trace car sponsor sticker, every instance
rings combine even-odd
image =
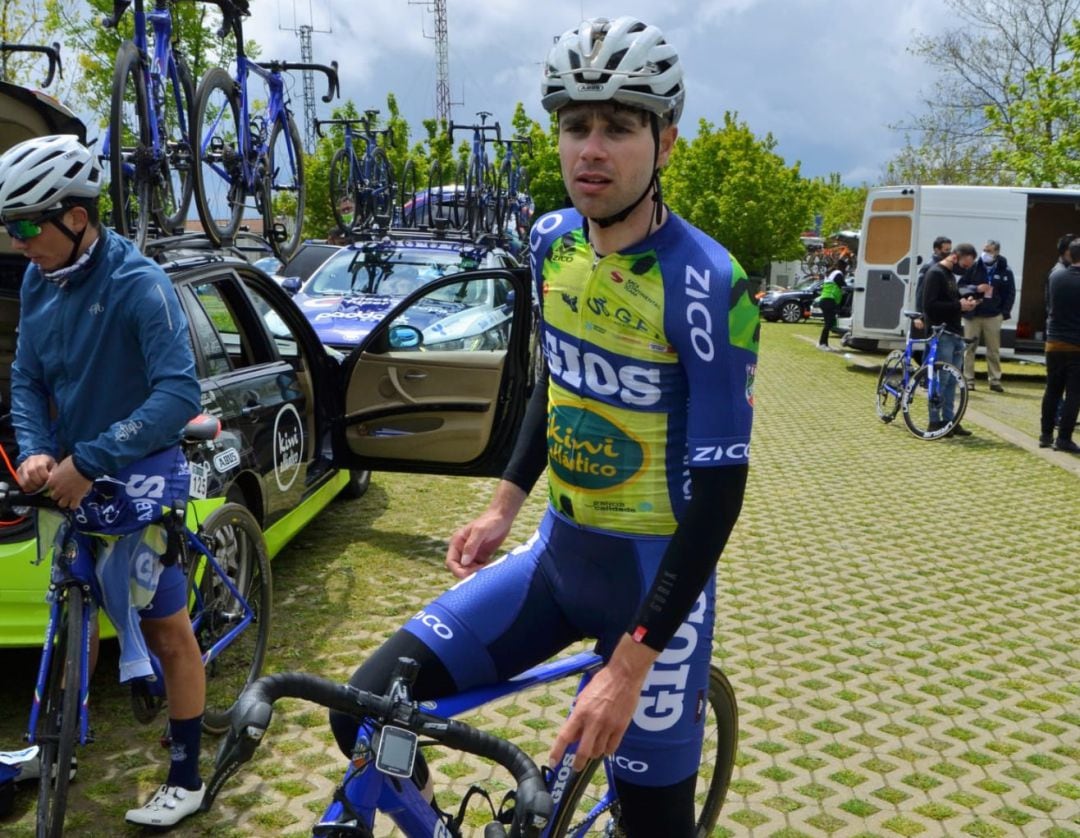
[[[273,441],[273,459],[276,483],[281,491],[286,491],[293,485],[299,472],[302,459],[304,438],[302,421],[297,408],[289,402],[283,406],[275,418]]]
[[[240,464],[240,456],[238,452],[235,448],[231,447],[223,450],[214,456],[213,460],[214,466],[219,473],[224,473],[236,467]]]

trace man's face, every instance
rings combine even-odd
[[[71,255],[73,243],[56,224],[40,216],[30,217],[39,224],[41,232],[37,235],[24,239],[12,236],[12,246],[15,251],[21,253],[44,272],[50,272],[59,269],[67,262]],[[75,233],[85,228],[87,221],[86,210],[81,207],[72,207],[54,218]]]
[[[970,254],[964,254],[957,257],[956,263],[958,267],[964,270],[971,268],[975,261],[975,257]]]
[[[983,253],[984,261],[992,262],[997,260],[999,253],[999,248],[987,243],[983,249]]]
[[[648,186],[653,174],[654,143],[649,118],[643,118],[641,111],[620,108],[610,103],[570,105],[559,112],[559,152],[564,183],[575,208],[588,218],[602,218],[617,213],[640,197]],[[672,125],[661,130],[657,166],[666,163],[678,131]]]

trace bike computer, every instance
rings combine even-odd
[[[407,778],[412,776],[414,763],[419,739],[416,734],[408,730],[386,724],[381,730],[376,755],[376,767],[379,771],[396,777]]]

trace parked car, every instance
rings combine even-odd
[[[304,284],[290,278],[282,285],[285,290],[294,293],[293,301],[311,323],[323,343],[347,354],[408,294],[439,278],[477,269],[517,267],[517,262],[502,247],[485,241],[475,242],[453,233],[427,234],[412,229],[389,234],[380,233],[345,247],[322,264]],[[426,309],[413,311],[414,322],[428,330],[429,341],[438,329],[444,330],[444,339],[451,340],[460,330],[460,324],[478,316],[479,311],[505,311],[508,301],[499,297],[498,286],[491,284],[485,287],[463,284],[459,290],[449,285],[427,300]]]
[[[301,243],[290,259],[283,264],[279,263],[275,270],[266,270],[280,285],[287,278],[297,278],[302,285],[318,268],[341,249],[341,245],[329,243],[323,240],[308,240]]]
[[[824,280],[819,276],[808,276],[798,281],[794,287],[789,289],[773,289],[764,294],[759,300],[759,309],[762,317],[772,322],[781,321],[788,323],[796,323],[809,318],[812,313],[812,302],[820,293]],[[837,313],[839,318],[850,315],[852,289],[850,281],[845,290]]]

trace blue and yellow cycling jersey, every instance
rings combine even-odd
[[[550,499],[554,510],[583,526],[635,535],[671,536],[689,497],[689,468],[746,464],[749,454],[759,321],[743,269],[722,246],[672,213],[657,231],[627,250],[598,257],[584,236],[581,217],[575,210],[560,210],[538,219],[531,236],[531,261],[543,315],[543,344],[550,375],[547,438]]]

